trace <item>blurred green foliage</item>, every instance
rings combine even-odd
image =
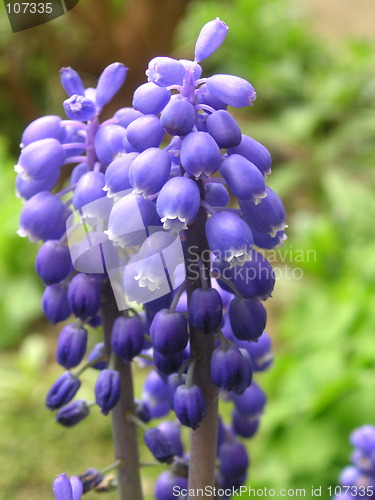
[[[250,80],[258,92],[258,99],[250,110],[238,110],[236,115],[244,131],[266,145],[274,158],[274,171],[269,181],[286,203],[289,223],[288,239],[277,255],[277,267],[284,271],[277,284],[273,299],[268,304],[270,333],[275,343],[275,363],[273,369],[258,378],[270,398],[259,435],[248,444],[252,459],[249,482],[253,487],[298,488],[324,487],[335,484],[339,470],[349,461],[348,435],[354,427],[375,421],[375,404],[372,396],[375,391],[375,310],[374,305],[375,269],[375,112],[375,66],[374,47],[364,41],[350,40],[333,49],[312,34],[301,10],[284,0],[255,0],[211,1],[194,1],[179,31],[176,56],[191,57],[195,38],[203,23],[218,16],[231,26],[226,42],[211,59],[203,63],[205,76],[214,72],[233,73]],[[21,354],[6,359],[0,375],[0,392],[8,410],[0,415],[0,426],[9,429],[5,449],[11,449],[16,438],[22,474],[6,462],[8,483],[5,497],[39,499],[50,498],[50,479],[65,468],[70,474],[90,466],[104,466],[103,458],[110,460],[108,422],[95,415],[87,423],[67,432],[57,427],[41,406],[47,387],[60,371],[46,362],[43,351],[32,369],[27,368],[30,351],[46,349],[43,336],[25,340]],[[20,204],[14,197],[12,162],[6,155],[6,144],[3,140],[0,147],[3,192],[0,211],[0,275],[4,284],[1,289],[2,346],[16,345],[29,322],[38,315],[41,289],[33,269],[35,248],[15,235]],[[158,469],[145,471],[147,493],[152,494],[151,481]],[[222,403],[226,421],[230,422],[230,405]],[[64,440],[65,445],[56,447],[57,440]],[[143,375],[139,375],[136,382],[140,386]],[[298,270],[293,280],[289,273]]]

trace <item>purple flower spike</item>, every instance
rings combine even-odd
[[[183,167],[189,175],[193,176],[197,179],[204,176],[208,176],[215,172],[219,167],[222,161],[220,149],[214,139],[206,132],[192,132],[184,138],[181,146],[180,159]]]
[[[100,372],[97,379],[95,387],[95,396],[97,405],[101,408],[101,412],[105,415],[107,415],[111,409],[115,407],[118,402],[120,398],[120,373],[114,370],[106,369]]]
[[[152,82],[161,87],[167,87],[173,85],[182,85],[185,74],[185,67],[178,61],[174,59],[167,57],[155,57],[149,62],[148,67],[146,71],[146,76],[148,77],[148,81]]]
[[[148,114],[152,114],[156,115],[162,111],[168,103],[171,97],[170,91],[164,87],[161,87],[152,82],[150,82],[142,85],[137,88],[134,93],[132,103],[135,110],[137,110],[146,115]]]
[[[194,290],[191,296],[189,304],[189,319],[196,329],[208,333],[215,331],[220,326],[222,318],[223,304],[222,299],[218,291],[213,288],[209,288],[205,290],[199,288]]]
[[[58,340],[56,354],[56,359],[59,364],[67,369],[73,368],[79,365],[85,355],[87,344],[87,330],[73,323],[65,326],[60,333]]]
[[[69,402],[73,398],[80,387],[81,383],[79,379],[75,377],[72,373],[68,372],[64,372],[55,382],[50,389],[46,397],[46,405],[49,409],[54,410],[59,408],[63,406]]]
[[[60,81],[62,85],[68,96],[72,96],[74,94],[83,96],[85,94],[85,90],[81,79],[76,71],[69,67],[65,67],[60,70]]]
[[[176,389],[173,401],[173,405],[176,416],[182,424],[193,429],[194,430],[198,428],[206,413],[206,406],[203,394],[200,388],[196,385],[189,386],[185,385],[181,385]]]
[[[88,121],[94,118],[96,112],[96,108],[94,102],[86,97],[81,95],[74,94],[63,102],[63,106],[67,117],[73,120]]]
[[[84,419],[90,414],[90,409],[85,400],[76,400],[61,408],[57,413],[55,419],[58,423],[66,427],[71,427],[75,425]]]
[[[171,229],[177,232],[187,229],[187,225],[193,222],[198,213],[200,205],[200,194],[198,186],[193,180],[186,177],[174,177],[166,182],[159,193],[156,204],[156,208],[163,224],[164,229]]]
[[[256,341],[262,334],[266,325],[267,313],[262,303],[254,299],[246,299],[234,298],[230,304],[229,313],[230,311],[230,321],[233,332],[237,339],[242,340]]]
[[[157,460],[162,463],[171,463],[176,452],[175,448],[172,442],[169,438],[168,435],[157,428],[153,428],[147,430],[144,435],[144,441],[146,445],[156,459]]]
[[[246,350],[242,350],[233,345],[226,348],[220,347],[216,348],[212,354],[210,370],[211,378],[215,385],[226,390],[233,391],[239,394],[243,393],[251,383],[252,379],[252,370],[250,356]]]
[[[206,231],[208,243],[211,250],[218,259],[229,263],[232,268],[235,265],[242,265],[251,258],[251,250],[253,243],[253,239],[251,231],[248,225],[237,215],[233,213],[224,211],[216,213],[210,217],[206,223]]]
[[[171,160],[167,153],[163,150],[156,147],[151,147],[135,158],[130,167],[129,172],[129,180],[136,193],[143,194],[144,197],[157,193],[162,187],[168,179],[171,166]]]
[[[128,69],[122,63],[115,62],[106,67],[103,71],[99,78],[96,88],[96,106],[100,109],[109,102],[122,86],[125,82],[126,76]]]
[[[278,195],[270,188],[266,185],[266,190],[267,196],[257,205],[250,201],[239,200],[239,204],[244,214],[246,222],[250,225],[250,227],[261,233],[266,233],[273,237],[275,237],[278,232],[283,230],[287,227],[286,222],[286,214],[284,206]]]
[[[251,105],[256,98],[256,93],[252,85],[246,80],[237,76],[222,74],[218,74],[207,78],[206,84],[209,91],[218,99],[228,105],[239,108]]]
[[[121,316],[116,319],[113,326],[111,338],[112,349],[117,355],[125,361],[129,362],[142,351],[144,344],[144,330],[142,321],[139,318],[135,317],[126,318]]]
[[[21,143],[23,147],[24,147],[33,142],[44,139],[49,138],[53,138],[59,141],[63,140],[65,135],[65,131],[61,124],[61,117],[53,115],[48,115],[37,119],[32,122],[27,126],[22,135]]]
[[[221,45],[224,41],[227,35],[228,29],[227,25],[222,21],[218,18],[205,24],[201,30],[196,43],[195,50],[195,61],[199,62],[207,58],[217,50]]]
[[[152,339],[154,348],[160,353],[166,356],[172,355],[182,351],[187,346],[188,338],[187,323],[182,313],[176,312],[171,312],[166,309],[162,309],[155,315],[150,328],[150,335]]]
[[[72,270],[72,263],[69,249],[67,245],[61,243],[57,240],[47,240],[40,248],[36,258],[35,267],[38,274],[47,285],[58,283],[67,277]]]
[[[256,166],[241,155],[233,154],[224,160],[220,168],[220,172],[234,195],[240,200],[247,200],[256,204],[260,203],[262,199],[266,197],[266,188],[264,178],[261,172]]]
[[[23,148],[19,157],[17,165],[13,169],[25,179],[29,179],[40,180],[49,176],[60,169],[65,159],[65,153],[59,141],[54,138],[45,138],[31,143]]]
[[[35,195],[26,202],[20,214],[20,226],[17,234],[23,237],[28,237],[30,241],[35,242],[39,240],[44,240],[53,239],[56,229],[59,225],[64,215],[64,206],[60,199],[49,192],[40,192]]]
[[[236,154],[241,155],[255,165],[262,173],[265,178],[267,175],[271,174],[271,167],[272,161],[271,156],[268,150],[261,144],[252,138],[246,135],[242,135],[242,138],[240,144],[227,150],[228,154]]]
[[[134,147],[136,151],[142,152],[150,148],[158,148],[162,142],[165,132],[164,128],[162,126],[158,117],[152,113],[141,117],[131,122],[127,129],[126,137],[130,144]]]
[[[191,132],[195,124],[196,116],[194,106],[185,99],[172,99],[163,110],[160,117],[160,122],[168,134],[175,136],[184,136]]]

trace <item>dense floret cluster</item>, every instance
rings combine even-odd
[[[271,296],[275,282],[273,270],[261,251],[283,243],[286,213],[280,198],[265,182],[271,171],[271,156],[264,146],[243,133],[227,106],[238,108],[251,105],[257,96],[251,84],[238,76],[218,74],[203,79],[200,63],[218,49],[228,33],[225,23],[216,18],[203,27],[196,44],[194,61],[157,57],[151,60],[146,71],[148,81],[134,91],[132,106],[119,109],[110,120],[99,122],[100,112],[125,82],[127,68],[116,62],[105,68],[95,88],[85,88],[78,74],[71,68],[61,69],[61,83],[69,97],[63,103],[67,119],[49,115],[33,121],[23,132],[21,153],[15,167],[17,194],[24,202],[20,218],[19,234],[41,244],[36,261],[36,270],[46,286],[41,309],[52,324],[67,321],[60,332],[55,360],[66,370],[51,387],[46,399],[47,408],[57,410],[56,421],[69,427],[88,417],[92,405],[96,404],[105,416],[117,405],[121,395],[121,381],[112,361],[115,355],[126,363],[139,359],[154,366],[146,378],[141,399],[135,401],[133,419],[145,429],[144,441],[156,460],[171,466],[157,481],[154,494],[158,500],[173,499],[173,485],[186,489],[189,460],[179,433],[181,425],[196,429],[205,416],[207,406],[201,387],[194,382],[194,371],[200,355],[190,349],[190,333],[193,328],[217,339],[210,363],[211,378],[224,400],[233,404],[232,421],[228,426],[219,421],[217,484],[226,489],[243,485],[250,460],[241,441],[256,434],[267,397],[252,375],[267,369],[272,363],[271,339],[265,331],[267,314],[263,302]],[[176,250],[181,244],[185,256],[195,250],[186,246],[187,236],[203,213],[209,255],[197,255],[201,286],[192,289]],[[77,500],[92,487],[104,492],[106,478],[90,471],[78,477],[57,476],[53,487],[56,500]],[[109,345],[102,343],[90,347],[89,328],[100,327],[102,294],[110,280],[121,312],[115,321]],[[80,375],[87,368],[98,370],[94,404],[74,397],[81,386]],[[166,416],[172,410],[177,420],[150,427],[153,419]],[[239,201],[239,208],[230,208],[230,194]]]
[[[351,465],[347,466],[342,472],[339,479],[340,485],[335,488],[336,495],[333,500],[341,500],[349,498],[358,499],[372,499],[375,494],[375,427],[370,425],[365,425],[353,431],[350,437],[350,441],[354,449],[351,455]]]

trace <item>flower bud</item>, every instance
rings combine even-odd
[[[129,171],[132,161],[137,157],[139,153],[134,152],[118,156],[112,161],[106,170],[105,175],[105,184],[104,191],[107,191],[107,196],[112,197],[121,192],[132,188],[129,179]]]
[[[242,156],[237,154],[233,154],[224,160],[220,168],[220,173],[227,183],[234,196],[235,196],[240,200],[246,200],[255,204],[260,203],[262,199],[266,197],[266,188],[264,178],[259,169],[252,163]]]
[[[210,371],[211,379],[216,386],[230,391],[232,390],[239,394],[243,393],[247,387],[251,384],[252,378],[252,370],[250,357],[248,353],[245,349],[240,349],[233,345],[226,348],[219,347],[214,350],[210,362]]]
[[[236,409],[242,414],[247,416],[249,418],[258,418],[263,412],[267,399],[265,394],[263,390],[253,381],[249,387],[240,395],[234,394],[233,397]]]
[[[75,425],[88,416],[90,412],[90,409],[85,400],[76,400],[61,408],[57,413],[55,419],[58,423],[66,427],[71,427]]]
[[[131,122],[127,128],[126,133],[126,137],[130,144],[134,147],[136,151],[142,152],[147,150],[150,148],[158,148],[162,142],[165,132],[164,128],[162,126],[158,117],[153,114],[147,114]]]
[[[162,111],[168,103],[170,99],[171,95],[170,91],[164,87],[161,87],[152,82],[141,85],[134,92],[132,104],[135,110],[137,110],[144,114],[152,114],[156,115]]]
[[[236,477],[242,474],[246,473],[247,469],[249,465],[249,458],[246,449],[242,443],[233,441],[235,442],[227,442],[223,444],[220,448],[219,453],[220,467],[220,471],[224,476],[229,477]]]
[[[173,401],[173,405],[176,416],[182,424],[193,429],[194,430],[198,428],[206,413],[206,405],[202,391],[196,384],[189,387],[185,385],[181,385],[176,389]]]
[[[173,85],[182,85],[185,74],[185,67],[178,61],[174,59],[167,57],[155,57],[149,62],[148,67],[146,71],[146,76],[148,77],[148,81],[152,82],[161,87],[167,87]]]
[[[205,185],[205,201],[211,205],[215,207],[224,207],[228,204],[230,200],[230,196],[227,189],[223,184],[215,183],[209,183]]]
[[[237,215],[230,212],[222,211],[211,216],[206,223],[206,231],[208,243],[211,250],[218,259],[229,263],[232,268],[235,265],[242,265],[248,260],[250,260],[251,249],[253,244],[253,239],[251,231],[248,225]]]
[[[81,79],[76,71],[69,67],[65,67],[60,70],[60,81],[62,85],[68,96],[72,96],[74,94],[81,95],[85,95],[85,90]]]
[[[206,82],[207,88],[216,98],[228,105],[238,108],[251,105],[256,98],[256,93],[252,85],[247,81],[242,78],[236,76],[223,74],[217,74],[207,78]]]
[[[57,344],[56,359],[59,364],[67,369],[73,368],[79,365],[85,355],[87,343],[87,330],[73,323],[72,323],[65,326],[60,333]]]
[[[174,454],[180,457],[184,456],[183,444],[181,440],[181,426],[179,422],[175,421],[162,421],[157,427],[170,441],[175,452]]]
[[[88,170],[87,163],[80,163],[73,168],[70,178],[70,185],[76,184],[84,174],[88,172]]]
[[[133,107],[126,107],[118,110],[114,115],[114,118],[117,122],[119,126],[120,124],[123,128],[127,128],[130,123],[136,119],[144,115],[143,114],[143,113],[134,109]]]
[[[375,448],[375,426],[369,425],[365,425],[358,428],[353,431],[350,436],[350,442],[354,448],[358,448],[365,453],[371,454]]]
[[[227,34],[228,28],[226,24],[218,18],[217,18],[205,24],[201,30],[196,43],[195,50],[195,56],[194,61],[199,62],[207,58],[217,50],[221,45],[225,39]]]
[[[52,284],[54,285],[47,286],[43,294],[42,301],[42,309],[44,314],[47,318],[50,323],[55,324],[59,322],[64,321],[71,315],[71,310],[67,294],[67,287],[63,285],[57,284]]]
[[[249,438],[253,437],[259,428],[260,420],[259,418],[252,418],[244,415],[235,408],[234,409],[232,415],[232,428],[234,433],[240,437],[245,438]]]
[[[162,374],[166,376],[170,375],[172,373],[177,372],[180,368],[184,359],[183,352],[178,352],[172,355],[165,356],[161,354],[156,350],[154,348],[153,354],[153,358],[156,369]],[[169,410],[169,404],[168,407]]]
[[[118,402],[120,398],[120,373],[114,370],[106,369],[100,372],[97,379],[95,387],[95,392],[96,402],[101,409],[101,411],[104,415],[108,414],[110,410],[114,408]]]
[[[83,474],[79,475],[79,478],[82,483],[83,487],[83,493],[85,493],[93,489],[99,484],[100,484],[103,479],[103,475],[97,469],[93,468],[91,468],[84,472]]]
[[[191,296],[189,304],[189,321],[193,324],[195,328],[205,333],[213,332],[220,326],[222,318],[223,303],[220,294],[214,288],[202,289],[199,288],[194,290]]]
[[[173,373],[168,376],[167,381],[168,387],[169,401],[171,409],[173,409],[173,400],[176,389],[181,385],[183,385],[186,383],[186,379],[187,377],[185,373],[179,374],[177,373]]]
[[[131,164],[129,171],[129,180],[136,193],[141,194],[145,197],[157,193],[161,189],[168,179],[171,166],[171,161],[168,154],[163,150],[156,147],[151,147],[137,156]]]
[[[72,264],[69,249],[67,245],[61,243],[57,240],[47,240],[40,248],[37,255],[35,265],[36,270],[39,275],[46,284],[51,284],[58,283],[67,277],[72,269]]]
[[[181,164],[187,173],[197,179],[203,176],[208,176],[215,172],[219,167],[222,161],[220,149],[213,138],[206,132],[192,132],[183,139],[181,147],[180,156]]]
[[[79,379],[75,377],[72,373],[68,372],[64,372],[54,383],[50,389],[46,397],[46,405],[49,409],[54,410],[59,408],[63,406],[69,402],[73,398],[80,387],[81,383]]]
[[[107,166],[120,154],[126,153],[123,141],[126,137],[126,130],[122,126],[113,124],[102,124],[99,128],[96,134],[94,143],[95,147],[95,151],[99,160],[105,165]]]
[[[98,81],[96,88],[96,106],[100,109],[111,100],[121,87],[124,83],[128,69],[122,63],[115,62],[106,67],[101,74]]]
[[[78,273],[71,281],[68,288],[68,300],[72,311],[75,316],[83,320],[85,320],[95,315],[99,309],[101,304],[101,286],[99,281],[95,277],[82,273]]]
[[[31,143],[23,148],[14,169],[18,173],[25,179],[30,179],[39,180],[48,177],[60,169],[65,159],[65,152],[59,141],[54,138],[45,138]]]
[[[61,125],[61,118],[58,116],[52,115],[48,115],[39,118],[33,121],[27,126],[22,135],[21,144],[23,148],[33,142],[44,139],[49,138],[53,138],[59,141],[63,141],[65,134],[65,129]]]
[[[144,344],[144,330],[142,322],[139,318],[135,317],[126,318],[120,315],[115,321],[112,329],[111,340],[112,349],[119,357],[125,361],[129,362],[142,351]]]
[[[148,405],[150,412],[151,418],[159,418],[166,415],[169,411],[168,392],[168,387],[165,379],[158,374],[155,370],[152,370],[147,376],[143,387],[142,398]]]
[[[148,423],[151,419],[150,409],[148,403],[144,401],[139,399],[135,399],[134,404],[134,413],[138,419],[145,423]]]
[[[104,355],[105,355],[105,349],[104,342],[101,342],[97,343],[89,354],[87,359],[89,363],[90,362],[91,362]],[[102,370],[106,368],[107,368],[108,362],[105,360],[101,360],[103,361],[99,361],[93,365],[91,367],[97,370]]]
[[[64,206],[60,199],[49,192],[43,191],[36,194],[25,203],[20,215],[20,226],[17,234],[23,237],[28,236],[29,240],[33,242],[40,240],[44,240],[54,239],[57,227],[59,227],[64,215]]]
[[[200,194],[198,186],[193,180],[185,177],[173,177],[167,181],[161,189],[156,202],[156,208],[163,224],[164,229],[172,229],[177,232],[183,229],[187,229],[187,225],[191,223],[196,217],[198,213],[200,205]]]
[[[74,94],[63,102],[64,111],[69,119],[83,121],[87,121],[91,120],[95,117],[96,109],[94,102],[82,95]]]
[[[191,103],[184,99],[171,99],[169,103],[165,107],[162,112],[160,118],[160,122],[168,134],[175,136],[184,136],[191,132],[195,124],[196,115],[194,107]]]
[[[262,334],[266,325],[267,313],[262,303],[254,299],[244,299],[234,298],[230,304],[229,312],[230,316],[230,322],[234,335],[240,340],[256,341]]]
[[[238,124],[231,114],[225,110],[217,110],[208,116],[206,123],[208,133],[213,137],[220,148],[228,148],[237,146],[241,141],[241,130]]]
[[[175,474],[172,471],[168,470],[161,473],[158,478],[155,485],[155,496],[156,500],[172,500],[175,496],[175,491],[187,490],[188,486],[188,482],[187,478],[179,476]],[[180,495],[181,500],[188,497]]]
[[[155,315],[150,328],[150,335],[152,339],[154,349],[165,356],[169,356],[177,353],[181,351],[186,347],[188,340],[188,333],[186,321],[182,313],[176,312],[171,312],[166,309],[162,309]]]
[[[272,237],[276,236],[277,232],[286,229],[286,215],[284,206],[278,195],[270,188],[266,185],[266,191],[267,195],[257,206],[251,201],[239,200],[239,205],[244,214],[245,219],[248,224],[257,231],[263,233],[268,233]]]
[[[144,441],[146,445],[156,459],[157,460],[162,463],[171,463],[174,455],[177,453],[171,441],[167,435],[158,428],[153,428],[147,430],[144,435]]]
[[[271,156],[268,150],[261,144],[254,139],[244,134],[243,134],[240,142],[237,146],[229,148],[226,152],[230,155],[235,154],[241,155],[256,166],[262,173],[264,177],[271,174],[271,167],[272,161]]]
[[[75,208],[78,210],[91,203],[101,198],[105,197],[105,193],[103,189],[105,185],[105,181],[104,174],[100,172],[94,171],[90,171],[86,173],[79,179],[75,188],[72,201]]]
[[[81,481],[79,480],[77,476],[73,476],[69,479],[67,475],[64,473],[55,477],[53,484],[53,493],[56,500],[81,500],[83,489]]]
[[[222,109],[226,110],[227,109],[227,105],[214,96],[208,89],[206,84],[202,84],[196,92],[197,102],[200,104],[205,104],[217,110]]]

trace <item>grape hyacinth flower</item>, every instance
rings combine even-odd
[[[95,88],[87,88],[75,69],[63,67],[59,78],[67,96],[61,107],[67,118],[51,114],[31,121],[22,135],[20,155],[16,165],[16,191],[23,204],[18,234],[40,244],[35,267],[45,287],[41,309],[53,325],[74,316],[61,330],[57,343],[56,360],[66,370],[54,383],[46,396],[46,407],[56,411],[55,421],[68,428],[86,419],[95,403],[104,416],[111,412],[115,463],[100,472],[93,467],[80,476],[58,475],[52,486],[56,500],[79,500],[84,492],[118,487],[120,499],[142,500],[137,429],[142,428],[146,445],[157,460],[169,467],[156,480],[155,497],[159,500],[172,500],[176,488],[202,488],[217,483],[220,487],[237,488],[246,480],[249,458],[243,440],[256,434],[267,397],[254,378],[272,364],[272,343],[265,330],[267,315],[264,302],[270,298],[276,282],[273,270],[265,256],[253,247],[272,249],[285,240],[286,212],[280,197],[265,183],[271,171],[271,155],[263,145],[243,133],[232,108],[252,106],[257,95],[251,83],[237,75],[217,74],[205,77],[200,63],[219,50],[229,32],[226,23],[218,18],[209,21],[198,34],[193,60],[156,57],[149,62],[144,83],[133,91],[132,106],[119,108],[110,119],[102,120],[102,111],[124,84],[129,69],[117,61],[104,68]],[[366,433],[352,437],[358,448],[352,463],[362,478],[372,472]],[[81,387],[81,374],[86,370],[97,370],[93,402],[73,398]],[[134,391],[132,373],[134,364],[147,371],[141,397]],[[221,421],[218,414],[218,397],[232,405],[230,422]],[[190,450],[180,427],[190,427]],[[175,418],[151,426],[154,419],[167,417],[170,412]],[[110,482],[105,473],[116,467],[117,479]],[[96,337],[101,326],[103,338]],[[239,207],[229,206],[232,199]]]

